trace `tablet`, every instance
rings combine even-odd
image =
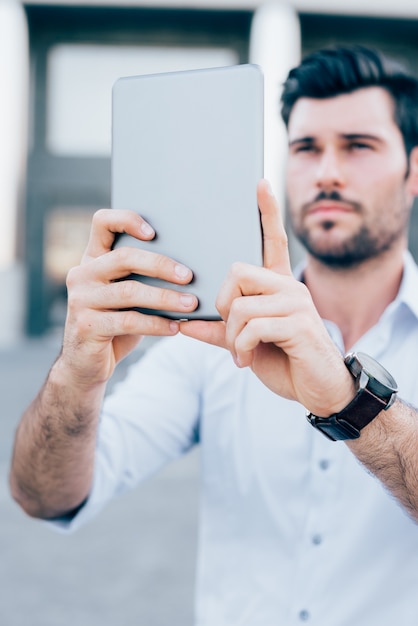
[[[189,285],[181,286],[153,278],[134,275],[130,277],[150,284],[195,293],[200,305],[187,319],[219,320],[215,304],[219,289],[233,263],[237,261],[262,265],[262,237],[256,194],[257,183],[263,175],[263,76],[258,66],[245,64],[218,68],[175,72],[120,78],[113,87],[112,114],[111,208],[135,210],[153,226],[157,235],[153,241],[143,242],[124,234],[118,237],[114,246],[134,246],[164,254],[188,266],[195,276]],[[179,320],[180,313],[137,309]]]

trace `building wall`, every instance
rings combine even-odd
[[[0,103],[0,134],[7,139],[0,144],[0,192],[4,226],[0,234],[0,289],[9,296],[0,310],[0,346],[15,340],[24,333],[41,334],[63,323],[66,297],[64,279],[67,269],[78,260],[86,242],[92,211],[110,203],[110,86],[113,79],[122,74],[251,61],[261,64],[266,73],[266,172],[284,206],[283,174],[285,162],[285,136],[277,114],[279,87],[290,65],[296,63],[300,55],[329,43],[354,42],[375,45],[405,61],[418,72],[418,3],[402,0],[389,7],[373,0],[365,6],[353,0],[343,4],[324,0],[313,1],[263,2],[255,0],[215,0],[96,2],[24,1],[24,10],[17,0],[1,0],[0,5],[0,76],[9,96]],[[413,254],[418,258],[418,217],[412,218],[410,244]],[[302,252],[291,237],[292,258],[297,261]],[[30,95],[28,99],[28,55],[30,59]],[[26,188],[22,187],[28,157]]]
[[[27,32],[25,16],[22,7],[15,0],[1,0],[0,5],[0,82],[2,93],[0,104],[0,205],[1,212],[0,247],[0,346],[8,345],[18,340],[22,333],[25,298],[24,280],[25,274],[22,260],[17,253],[24,199],[24,189],[26,161],[28,81],[28,69]]]
[[[27,329],[30,334],[41,334],[52,325],[62,326],[65,306],[64,277],[69,267],[78,261],[87,240],[89,223],[94,210],[110,204],[110,101],[112,84],[119,76],[249,62],[257,62],[264,70],[266,111],[265,165],[276,191],[281,192],[282,173],[278,171],[286,140],[277,115],[279,86],[290,68],[300,57],[299,23],[295,13],[284,5],[268,3],[257,10],[207,10],[126,8],[58,7],[27,7],[33,77],[31,136],[28,165],[25,251],[29,275],[28,286]]]

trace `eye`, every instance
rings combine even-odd
[[[356,141],[354,142],[350,142],[348,145],[348,150],[351,151],[356,151],[373,150],[373,146],[365,142],[360,141]]]
[[[293,147],[293,151],[295,154],[302,153],[314,153],[318,152],[318,148],[313,144],[309,143],[305,144],[298,144],[294,146]]]

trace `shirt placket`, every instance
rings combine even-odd
[[[323,563],[335,558],[329,543],[329,537],[337,517],[333,511],[338,504],[341,480],[341,463],[336,446],[341,444],[334,444],[326,439],[319,433],[314,432],[310,465],[310,478],[309,501],[307,510],[306,519],[300,541],[297,586],[290,611],[289,624],[299,625],[306,623],[323,626],[323,616],[319,615],[317,599],[325,592],[320,581],[324,579],[320,574]]]
[[[326,592],[322,583],[321,571],[324,563],[331,562],[335,559],[329,540],[330,536],[339,532],[335,525],[339,523],[338,509],[341,496],[341,491],[344,455],[340,454],[339,447],[345,445],[343,442],[330,442],[319,433],[313,433],[312,451],[310,465],[310,484],[308,509],[300,546],[298,569],[298,588],[295,593],[290,611],[289,624],[304,624],[323,625],[323,614],[319,611],[317,599]],[[374,327],[359,340],[353,349],[365,351],[377,359],[384,354],[388,347],[396,313],[396,309],[386,312],[378,325]],[[343,339],[338,327],[326,321],[328,332],[339,349],[344,355]]]

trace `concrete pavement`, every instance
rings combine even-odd
[[[133,492],[113,502],[91,524],[69,537],[51,531],[41,522],[28,518],[10,498],[7,477],[14,431],[21,413],[39,388],[59,349],[59,337],[52,336],[41,340],[28,340],[10,349],[0,351],[0,389],[1,393],[0,438],[0,626],[188,626],[192,625],[198,490],[198,456],[195,452],[169,467]],[[119,368],[117,377],[122,377],[128,361]]]

